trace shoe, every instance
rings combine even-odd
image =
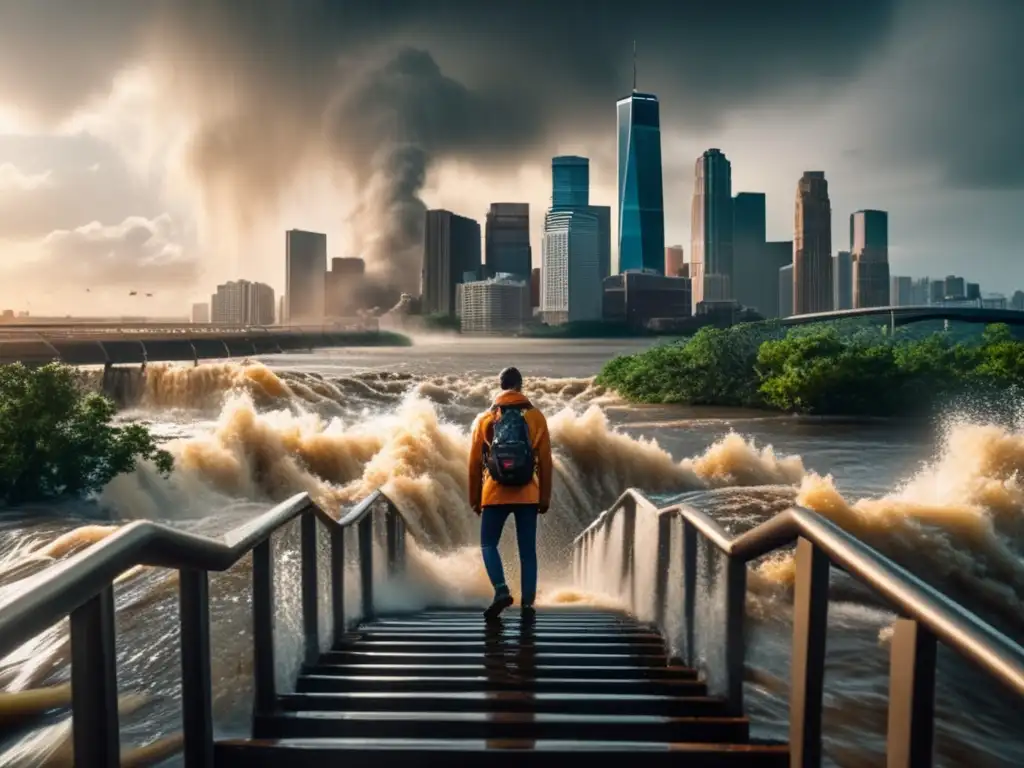
[[[499,591],[491,604],[484,612],[484,616],[486,620],[492,620],[498,618],[502,612],[513,604],[513,599],[510,593],[506,591]]]
[[[536,615],[536,609],[531,605],[524,605],[521,609],[521,618],[526,621],[535,619]]]

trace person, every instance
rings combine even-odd
[[[499,376],[501,392],[495,399],[491,408],[480,414],[474,422],[469,459],[469,499],[471,507],[481,517],[481,548],[484,565],[495,592],[493,601],[485,612],[485,618],[494,619],[513,603],[498,548],[505,522],[510,515],[514,516],[521,567],[521,602],[525,615],[532,614],[537,584],[536,536],[538,516],[548,512],[552,485],[552,463],[550,439],[546,418],[522,393],[523,377],[514,366],[502,370]]]

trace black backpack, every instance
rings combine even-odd
[[[519,487],[529,484],[534,477],[535,461],[528,425],[522,412],[530,406],[497,406],[498,416],[493,422],[493,436],[489,446],[485,446],[485,464],[491,477],[501,485]]]

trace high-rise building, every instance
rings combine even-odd
[[[764,193],[741,192],[732,199],[732,237],[733,241],[732,278],[732,295],[741,305],[755,309],[763,315],[767,308],[758,303],[763,301],[762,286],[769,275],[774,278],[777,273],[778,264],[770,274],[766,270],[766,198]]]
[[[854,308],[888,306],[890,299],[890,273],[888,259],[888,215],[885,211],[875,210],[860,210],[850,216],[850,246],[853,262],[853,272]]]
[[[908,276],[892,276],[890,282],[889,299],[891,306],[912,306],[915,304],[914,297],[914,286],[912,278]]]
[[[324,317],[325,276],[327,264],[327,239],[325,234],[292,229],[286,232],[286,280],[285,293],[288,310],[288,322],[293,324],[320,323]]]
[[[794,306],[794,299],[795,279],[794,277],[795,265],[791,263],[779,269],[778,278],[778,289],[779,317],[784,318],[796,314],[793,310]]]
[[[1015,310],[1020,311],[1024,311],[1024,291],[1015,290],[1010,300],[1010,307]]]
[[[665,247],[665,267],[664,274],[667,276],[682,276],[684,264],[684,249],[682,245],[674,245]]]
[[[210,322],[210,305],[207,303],[195,303],[192,305],[191,318],[191,322],[195,324],[205,324]]]
[[[598,224],[598,254],[600,270],[602,280],[611,274],[611,229],[610,224],[611,210],[609,206],[588,205],[580,209],[595,216]]]
[[[792,302],[782,305],[780,310],[779,275],[779,270],[786,266],[791,266],[793,258],[793,241],[773,241],[765,244],[761,283],[758,300],[755,306],[760,314],[767,319],[772,319],[787,316],[792,313]]]
[[[586,209],[551,209],[546,215],[542,249],[541,294],[541,309],[546,323],[553,324],[601,319],[602,307],[602,285],[599,240],[599,225],[597,217]]]
[[[338,318],[355,316],[358,310],[369,308],[364,305],[363,289],[365,282],[365,260],[358,258],[332,258],[331,269],[325,274],[325,316]]]
[[[532,269],[530,285],[530,299],[531,309],[540,307],[540,303],[541,270],[538,266]]]
[[[664,267],[664,216],[659,104],[655,95],[637,92],[634,87],[633,93],[617,101],[618,143],[618,215],[619,221],[618,272],[645,270],[661,274]]]
[[[967,282],[965,289],[965,296],[968,301],[981,301],[982,298],[980,288],[980,284]]]
[[[552,159],[552,190],[551,207],[579,207],[589,205],[589,159],[585,157],[573,156],[557,156]]]
[[[831,311],[833,290],[831,248],[831,210],[827,182],[823,171],[806,171],[798,183],[796,198],[794,250],[793,267],[793,314],[802,314]]]
[[[211,319],[214,324],[238,326],[256,326],[273,325],[275,305],[274,291],[269,285],[242,280],[237,280],[218,285],[216,292],[211,298]]]
[[[479,222],[445,210],[428,210],[426,214],[425,239],[422,281],[422,313],[427,314],[441,314],[451,316],[457,314],[456,297],[456,285],[462,282],[464,273],[481,269],[481,234]]]
[[[930,282],[929,293],[929,304],[940,304],[944,301],[946,294],[946,285],[944,280],[934,280]]]
[[[944,299],[954,301],[965,299],[966,294],[966,289],[964,277],[949,275],[944,279]]]
[[[485,258],[488,269],[494,274],[502,273],[511,274],[523,281],[528,281],[532,268],[532,252],[530,242],[529,203],[492,203],[486,217],[485,242]]]
[[[833,258],[833,308],[837,310],[853,309],[853,261],[851,251],[839,251]]]
[[[912,287],[912,304],[915,306],[923,306],[929,304],[930,279],[928,277],[913,280]]]
[[[630,272],[611,276],[603,282],[604,297],[602,315],[605,321],[625,324],[634,329],[641,329],[649,326],[652,321],[663,320],[677,320],[691,316],[691,282],[688,278],[667,276],[638,272]]]
[[[733,230],[731,176],[731,164],[720,150],[715,148],[705,151],[695,164],[695,177],[691,211],[691,245],[690,254],[693,303],[695,314],[697,305],[704,300],[720,300],[732,297],[733,264]],[[709,282],[714,284],[717,296],[708,295]]]
[[[461,285],[461,330],[465,333],[498,334],[519,332],[532,316],[528,283],[517,280],[516,276],[501,273],[494,278],[482,281],[467,282]]]

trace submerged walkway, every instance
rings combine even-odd
[[[575,753],[600,753],[602,759],[624,761],[633,766],[788,766],[789,750],[785,745],[750,743],[748,718],[729,715],[726,699],[710,696],[696,672],[667,657],[662,637],[653,629],[622,613],[581,609],[541,609],[532,620],[511,609],[498,623],[486,624],[478,611],[439,610],[373,620],[346,636],[297,679],[297,692],[279,696],[277,712],[255,718],[252,739],[218,742],[215,753],[217,766],[310,768],[334,765],[532,766],[563,766]]]

